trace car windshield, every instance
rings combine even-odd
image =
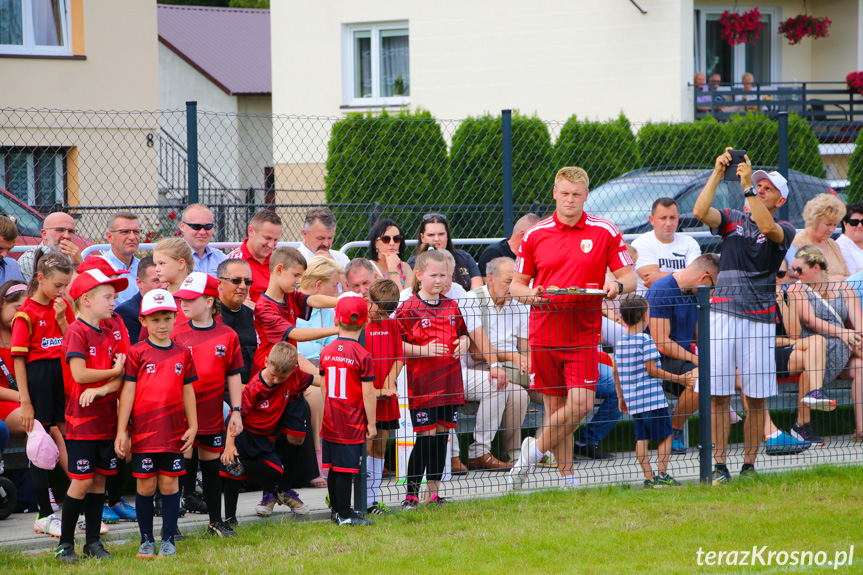
[[[5,194],[0,192],[0,214],[16,217],[18,230],[22,235],[39,236],[42,228],[42,219],[35,213],[31,211]]]
[[[684,183],[675,183],[664,180],[634,179],[630,181],[620,180],[609,182],[600,186],[594,190],[590,191],[586,206],[586,210],[590,213],[612,222],[619,228],[623,230],[638,225],[646,223],[646,214],[650,213],[651,206],[656,199],[662,197],[673,197],[677,194]]]

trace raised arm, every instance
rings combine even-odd
[[[700,221],[712,229],[717,229],[721,223],[721,215],[718,209],[712,207],[716,190],[724,175],[726,167],[731,163],[731,157],[729,150],[734,149],[731,147],[726,147],[726,151],[716,159],[714,170],[697,199],[693,209],[693,215]]]

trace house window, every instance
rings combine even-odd
[[[723,83],[740,83],[744,73],[748,72],[753,74],[756,82],[767,84],[779,80],[779,50],[777,36],[780,9],[759,7],[764,28],[755,44],[745,43],[731,46],[722,38],[719,18],[726,9],[730,11],[734,10],[733,6],[717,7],[703,7],[695,10],[694,24],[695,28],[694,41],[695,71],[704,73],[708,78],[713,74],[718,73]],[[739,11],[745,11],[752,8],[740,6]]]
[[[70,18],[69,0],[0,0],[0,54],[29,55],[72,55],[69,30]]]
[[[59,148],[3,147],[0,151],[0,186],[28,205],[39,211],[48,212],[58,203],[65,203],[66,195],[66,173],[65,166],[66,150]]]
[[[343,26],[343,103],[348,106],[365,106],[404,105],[409,103],[410,90],[409,43],[408,27],[406,22],[350,25]]]

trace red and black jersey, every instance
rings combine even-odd
[[[111,318],[100,321],[100,327],[110,332],[117,343],[116,352],[126,354],[131,347],[130,337],[126,326],[122,318],[117,314],[113,312]]]
[[[306,304],[308,296],[296,291],[285,295],[285,303],[279,303],[265,294],[261,295],[256,304],[254,312],[254,325],[258,336],[259,344],[253,358],[253,374],[264,368],[266,359],[275,343],[286,341],[296,346],[296,342],[288,338],[288,334],[296,327],[297,318],[308,320],[313,309]]]
[[[171,337],[173,341],[191,349],[196,373],[198,378],[193,385],[195,390],[197,411],[198,434],[203,435],[222,434],[225,430],[223,415],[223,400],[227,376],[240,373],[243,368],[242,356],[236,332],[220,323],[214,321],[209,328],[197,328],[190,321],[173,331]]]
[[[117,425],[117,393],[112,393],[96,399],[88,407],[81,407],[79,400],[81,395],[86,389],[99,387],[107,383],[108,379],[84,385],[74,380],[70,369],[66,393],[66,435],[67,439],[86,440],[112,440],[116,437]],[[87,369],[107,370],[112,368],[120,345],[113,332],[103,327],[105,322],[100,322],[100,327],[94,327],[79,318],[68,327],[64,336],[62,348],[66,365],[74,358],[84,359]]]
[[[397,361],[404,361],[403,344],[403,339],[397,320],[387,318],[381,321],[371,321],[365,330],[365,347],[373,357],[375,372],[375,380],[374,385],[376,389],[382,389],[393,364]],[[400,418],[398,398],[394,397],[385,397],[377,399],[376,417],[377,421],[394,421]]]
[[[287,404],[298,399],[302,393],[313,382],[313,376],[302,372],[297,366],[285,382],[271,387],[264,383],[262,376],[262,371],[257,372],[243,390],[241,408],[244,428],[257,435],[270,435],[275,433],[278,422]]]
[[[422,346],[427,345],[434,340],[447,346],[449,350],[446,356],[420,357],[407,357],[409,405],[411,409],[428,408],[446,405],[464,405],[464,392],[460,360],[452,355],[455,351],[454,343],[459,337],[468,334],[463,317],[455,300],[442,296],[436,302],[424,301],[415,294],[400,305],[395,316],[405,342],[414,345]]]
[[[362,382],[375,382],[375,366],[371,354],[354,339],[340,337],[323,348],[320,359],[320,374],[326,378],[325,404],[320,437],[334,443],[355,444],[366,442],[365,434],[368,423],[363,398]]]
[[[133,345],[127,354],[125,380],[136,382],[135,398],[132,413],[132,453],[153,453],[162,452],[179,453],[182,446],[181,438],[187,428],[183,399],[184,385],[193,383],[197,378],[190,348],[173,342],[167,347],[159,347],[146,340]]]
[[[14,360],[11,352],[11,348],[0,347],[0,359],[5,365],[10,375],[14,378],[15,374],[14,365]],[[0,387],[10,389],[9,380],[4,371],[0,368]]]
[[[53,301],[43,305],[28,297],[21,306],[12,321],[11,350],[13,356],[25,356],[27,362],[46,359],[60,359],[62,355],[62,347],[63,335],[57,322]],[[66,321],[70,325],[76,320],[69,304],[67,304],[65,312]]]

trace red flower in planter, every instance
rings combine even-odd
[[[732,13],[726,10],[719,18],[722,38],[731,46],[742,43],[750,43],[754,44],[758,38],[765,25],[761,20],[761,16],[757,7],[741,14],[736,13]]]
[[[175,212],[173,211],[168,214],[169,219],[174,220],[178,217],[177,216]]]
[[[819,18],[806,14],[802,14],[785,20],[781,22],[778,29],[780,33],[786,37],[791,45],[799,43],[803,38],[808,37],[815,39],[829,37],[829,27],[832,23],[829,18]]]
[[[847,75],[846,79],[846,83],[849,89],[859,94],[863,95],[863,72],[859,71],[857,72],[853,72]]]

